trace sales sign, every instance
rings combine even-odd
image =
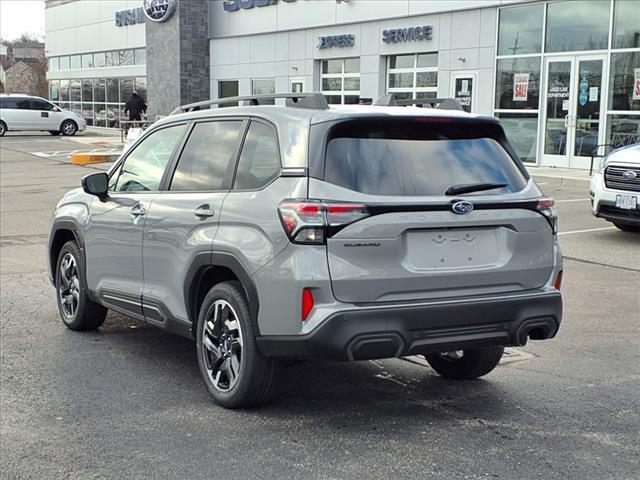
[[[528,97],[529,73],[514,73],[513,96],[513,101],[527,101]]]
[[[640,100],[640,68],[635,68],[634,71],[634,78],[633,95],[632,99],[635,100]]]

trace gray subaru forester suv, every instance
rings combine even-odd
[[[154,124],[108,171],[84,176],[81,188],[67,193],[56,207],[49,243],[49,266],[62,321],[74,331],[100,328],[108,308],[195,340],[199,370],[215,402],[230,409],[262,404],[272,397],[281,359],[320,358],[349,361],[423,355],[436,372],[450,379],[472,379],[494,370],[506,347],[555,336],[562,317],[562,259],[556,236],[556,214],[552,200],[543,196],[521,163],[496,119],[457,111],[451,100],[397,101],[389,95],[370,105],[329,107],[321,94],[279,94],[268,98],[286,98],[285,105],[258,105],[263,96],[234,98],[188,105]],[[243,106],[209,108],[235,103]]]

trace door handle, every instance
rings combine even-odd
[[[197,217],[205,218],[214,216],[214,210],[210,208],[209,204],[204,204],[197,208],[196,209],[194,213]]]
[[[146,210],[143,205],[142,203],[137,203],[137,204],[130,208],[130,214],[135,217],[142,216],[146,214]]]

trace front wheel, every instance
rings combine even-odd
[[[618,223],[614,223],[615,226],[619,229],[626,232],[640,232],[640,226],[635,225]]]
[[[57,302],[60,315],[66,326],[73,330],[91,330],[99,328],[105,320],[107,309],[102,306],[91,301],[88,296],[85,282],[83,277],[84,273],[82,255],[75,241],[69,241],[62,246],[56,265],[55,282]]]
[[[66,120],[62,123],[61,128],[61,132],[66,136],[74,136],[77,131],[77,127],[76,123],[71,120]]]
[[[274,391],[279,365],[276,359],[264,357],[258,350],[249,307],[241,286],[238,282],[224,282],[213,287],[204,298],[199,314],[196,341],[198,365],[203,379],[215,402],[223,407],[232,409],[252,407],[265,403],[271,398]]]
[[[0,121],[0,136],[2,136],[6,133],[7,129],[6,124],[2,121]]]
[[[477,378],[487,374],[493,370],[498,364],[504,352],[504,347],[499,346],[473,350],[462,350],[425,355],[426,360],[435,371],[443,377],[461,380],[465,380]]]

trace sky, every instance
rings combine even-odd
[[[0,38],[8,40],[13,40],[25,32],[38,35],[44,39],[44,0],[0,0]]]

